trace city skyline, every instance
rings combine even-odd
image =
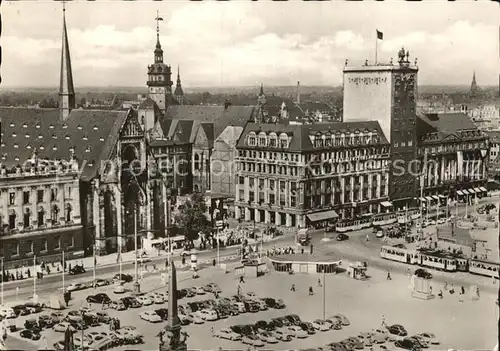
[[[479,86],[498,85],[498,7],[495,3],[459,4],[362,3],[279,3],[180,3],[126,2],[90,3],[77,1],[68,3],[66,13],[74,75],[76,88],[87,86],[110,86],[145,87],[147,65],[152,64],[156,33],[156,9],[164,20],[160,24],[160,38],[166,62],[171,65],[174,75],[179,64],[184,87],[210,87],[266,85],[278,86],[294,85],[299,79],[303,85],[338,86],[342,84],[342,69],[347,58],[351,64],[363,64],[367,58],[372,63],[375,55],[375,29],[384,32],[384,40],[378,42],[378,62],[388,63],[391,57],[395,60],[401,45],[410,50],[410,60],[418,59],[420,85],[462,85],[470,83],[474,70]],[[4,58],[2,65],[2,83],[3,87],[44,87],[57,86],[59,82],[62,18],[62,5],[56,2],[44,3],[15,2],[2,7],[4,29],[2,39]],[[27,11],[36,8],[36,17]]]

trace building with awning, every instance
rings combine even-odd
[[[316,222],[332,220],[336,219],[339,217],[335,210],[330,210],[328,211],[320,212],[307,214],[307,216],[308,220],[312,222]]]

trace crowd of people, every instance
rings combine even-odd
[[[59,261],[61,262],[55,262],[47,263],[43,262],[35,266],[35,272],[33,272],[34,267],[30,267],[22,266],[22,267],[9,270],[4,269],[2,273],[2,277],[4,282],[21,280],[27,279],[31,279],[34,273],[35,275],[36,273],[37,279],[43,279],[44,275],[49,275],[52,273],[61,273],[63,270],[63,266],[65,272],[69,272],[72,268],[72,264],[70,263]],[[79,265],[83,267],[84,265],[82,260]]]

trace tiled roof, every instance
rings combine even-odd
[[[101,160],[109,158],[112,151],[117,142],[120,130],[128,115],[129,111],[72,110],[66,122],[61,122],[58,109],[40,109],[0,107],[0,115],[2,122],[2,142],[0,146],[1,164],[10,168],[22,163],[32,157],[35,148],[39,159],[60,160],[71,158],[70,148],[74,148],[74,154],[81,166],[84,161],[86,166],[82,169],[82,179],[88,180],[96,176]]]
[[[214,122],[214,139],[229,125],[236,126],[244,126],[247,121],[251,118],[254,107],[252,106],[235,106],[231,105],[226,108],[223,106],[188,105],[187,105],[177,105],[173,106],[169,106],[165,114],[165,119],[185,119],[196,120],[202,122]]]
[[[435,113],[419,114],[417,120],[417,137],[421,137],[427,133],[437,133],[438,139],[433,139],[432,142],[443,140],[449,136],[461,131],[472,130],[478,130],[477,126],[471,121],[470,117],[465,114],[464,113],[453,113]]]
[[[236,146],[239,148],[250,148],[246,143],[246,136],[252,131],[256,133],[264,132],[267,134],[274,132],[279,135],[281,133],[285,133],[292,137],[288,150],[298,152],[316,150],[311,143],[309,136],[318,132],[327,132],[334,133],[338,132],[343,133],[354,132],[357,130],[361,132],[366,131],[376,131],[380,138],[379,144],[384,145],[389,143],[377,121],[354,121],[352,122],[333,122],[296,125],[290,124],[263,124],[249,123],[245,126]]]
[[[139,109],[152,109],[156,106],[157,106],[156,102],[149,97],[146,98],[146,99],[139,103]]]

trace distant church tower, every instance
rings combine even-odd
[[[60,117],[62,121],[66,120],[69,116],[71,110],[75,108],[75,94],[74,90],[72,72],[68,37],[65,16],[65,6],[63,1],[63,25],[62,42],[61,65],[60,79],[59,100]]]
[[[176,86],[174,94],[174,96],[177,101],[180,105],[183,105],[183,101],[184,95],[183,97],[183,92],[181,84],[180,73],[179,67],[178,66],[177,75],[177,79]]]
[[[173,83],[171,80],[171,67],[163,62],[163,50],[162,50],[159,38],[159,21],[164,20],[157,14],[156,20],[157,24],[157,40],[156,47],[154,51],[154,63],[148,67],[148,79],[147,83],[149,95],[150,98],[155,101],[158,106],[161,110],[165,110],[167,108],[172,96],[172,87]]]
[[[476,97],[478,92],[478,88],[476,80],[475,71],[473,73],[473,77],[472,79],[470,93],[471,97]]]

